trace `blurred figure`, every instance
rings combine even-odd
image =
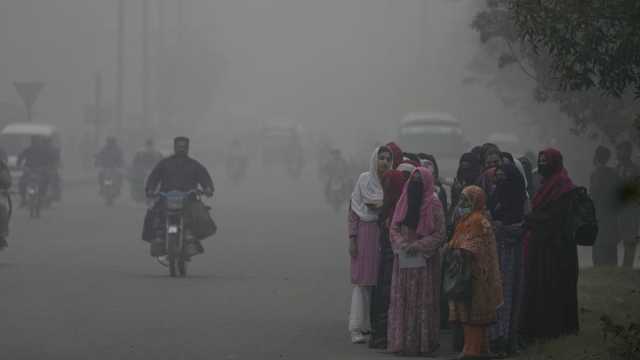
[[[107,138],[105,145],[95,157],[95,166],[99,168],[98,178],[101,196],[104,192],[104,181],[107,173],[113,174],[116,188],[118,192],[121,187],[122,177],[122,169],[125,165],[123,152],[118,143],[115,137],[112,136]]]
[[[503,294],[495,238],[491,223],[487,217],[486,198],[482,189],[476,186],[469,186],[463,190],[459,206],[461,215],[452,239],[447,246],[452,249],[453,255],[461,259],[466,264],[470,264],[471,272],[471,296],[468,301],[450,300],[449,305],[450,322],[462,325],[464,334],[464,343],[461,358],[484,358],[490,355],[488,327],[496,320],[496,310],[503,301]]]
[[[378,222],[383,206],[383,191],[381,180],[385,173],[392,167],[392,153],[387,147],[378,147],[371,156],[369,171],[361,174],[352,193],[349,214],[349,251],[351,258],[351,281],[353,286],[351,307],[349,321],[349,329],[353,343],[365,343],[371,330],[370,315],[371,289],[377,282],[379,259],[379,244],[380,230]]]
[[[40,193],[41,198],[46,199],[47,197],[52,174],[56,164],[55,154],[45,144],[43,139],[37,136],[31,136],[31,145],[21,152],[18,157],[17,165],[24,170],[19,182],[19,190],[21,201],[21,207],[26,206],[26,193],[27,179],[37,175],[39,183]]]
[[[432,353],[440,346],[440,249],[446,240],[446,222],[444,210],[435,192],[433,176],[429,170],[420,166],[412,174],[397,204],[390,227],[390,236],[394,257],[391,299],[389,310],[388,351],[393,353],[410,356],[424,356]],[[404,261],[407,257],[415,259],[411,265],[407,265]]]
[[[615,169],[607,165],[611,157],[611,152],[607,147],[599,146],[596,150],[593,161],[595,168],[591,175],[589,191],[591,195],[595,205],[598,218],[599,231],[597,240],[592,249],[592,257],[594,266],[618,266],[618,253],[617,248],[619,239],[618,224],[618,211],[617,188],[619,182],[617,173]]]
[[[629,268],[633,267],[637,250],[638,240],[638,226],[640,215],[640,209],[637,203],[630,199],[623,198],[623,208],[618,218],[620,235],[624,246],[624,251],[623,266]],[[618,165],[616,171],[621,182],[620,189],[631,188],[640,180],[640,167],[632,162],[632,145],[629,141],[618,144],[617,153]]]
[[[349,176],[349,166],[339,149],[333,149],[329,160],[324,171],[328,177],[326,181],[324,191],[326,200],[337,210],[345,202],[348,197],[349,189],[352,185]]]
[[[246,152],[239,139],[234,138],[231,143],[228,149],[226,156],[226,168],[227,174],[234,184],[239,183],[246,175],[248,164],[248,157]]]
[[[565,335],[574,334],[579,331],[577,284],[579,271],[578,262],[577,245],[570,230],[573,215],[570,211],[575,186],[564,166],[562,154],[556,149],[546,149],[539,154],[538,168],[543,179],[541,187],[535,195],[532,202],[532,212],[525,218],[525,228],[527,232],[524,241],[525,277],[522,334],[529,340],[539,340],[555,338]]]
[[[143,202],[145,199],[145,194],[144,190],[145,186],[145,182],[152,169],[163,159],[163,155],[155,148],[155,143],[153,139],[147,139],[144,144],[144,148],[136,153],[130,167],[129,174],[131,195],[133,199],[138,202]]]
[[[52,161],[49,174],[51,190],[52,200],[55,201],[60,201],[61,199],[62,187],[60,175],[60,171],[62,167],[61,151],[60,148],[55,145],[50,137],[43,138],[44,151],[48,153]]]

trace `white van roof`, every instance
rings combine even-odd
[[[418,112],[416,113],[410,113],[406,115],[402,122],[402,125],[406,125],[418,123],[427,123],[432,122],[445,123],[449,123],[455,126],[459,126],[460,122],[454,117],[451,114],[439,112]]]
[[[49,136],[53,135],[56,131],[55,126],[47,124],[27,123],[13,123],[6,126],[2,131],[2,135],[21,135],[44,136]]]

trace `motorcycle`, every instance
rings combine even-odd
[[[197,246],[194,242],[189,242],[190,238],[190,234],[185,229],[185,211],[189,201],[199,201],[202,192],[198,190],[192,190],[187,192],[176,191],[164,192],[158,193],[158,197],[163,203],[165,214],[165,247],[167,255],[168,265],[171,277],[179,276],[184,278],[187,274],[187,263],[190,257],[189,250],[189,245]]]
[[[115,199],[119,196],[120,192],[121,184],[120,175],[117,169],[105,169],[101,181],[101,194],[104,199],[106,205],[111,207],[114,203]]]

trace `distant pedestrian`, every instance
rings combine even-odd
[[[589,191],[594,202],[598,219],[598,224],[599,228],[598,237],[592,249],[593,266],[618,266],[618,242],[620,238],[618,228],[618,214],[620,207],[617,191],[619,183],[617,171],[608,165],[611,156],[611,152],[607,147],[599,146],[596,150],[593,161],[595,167],[590,179],[590,187]]]

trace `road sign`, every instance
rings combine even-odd
[[[14,87],[15,87],[25,106],[27,113],[27,120],[30,122],[32,119],[32,109],[35,102],[38,96],[44,85],[44,82],[14,82]]]

